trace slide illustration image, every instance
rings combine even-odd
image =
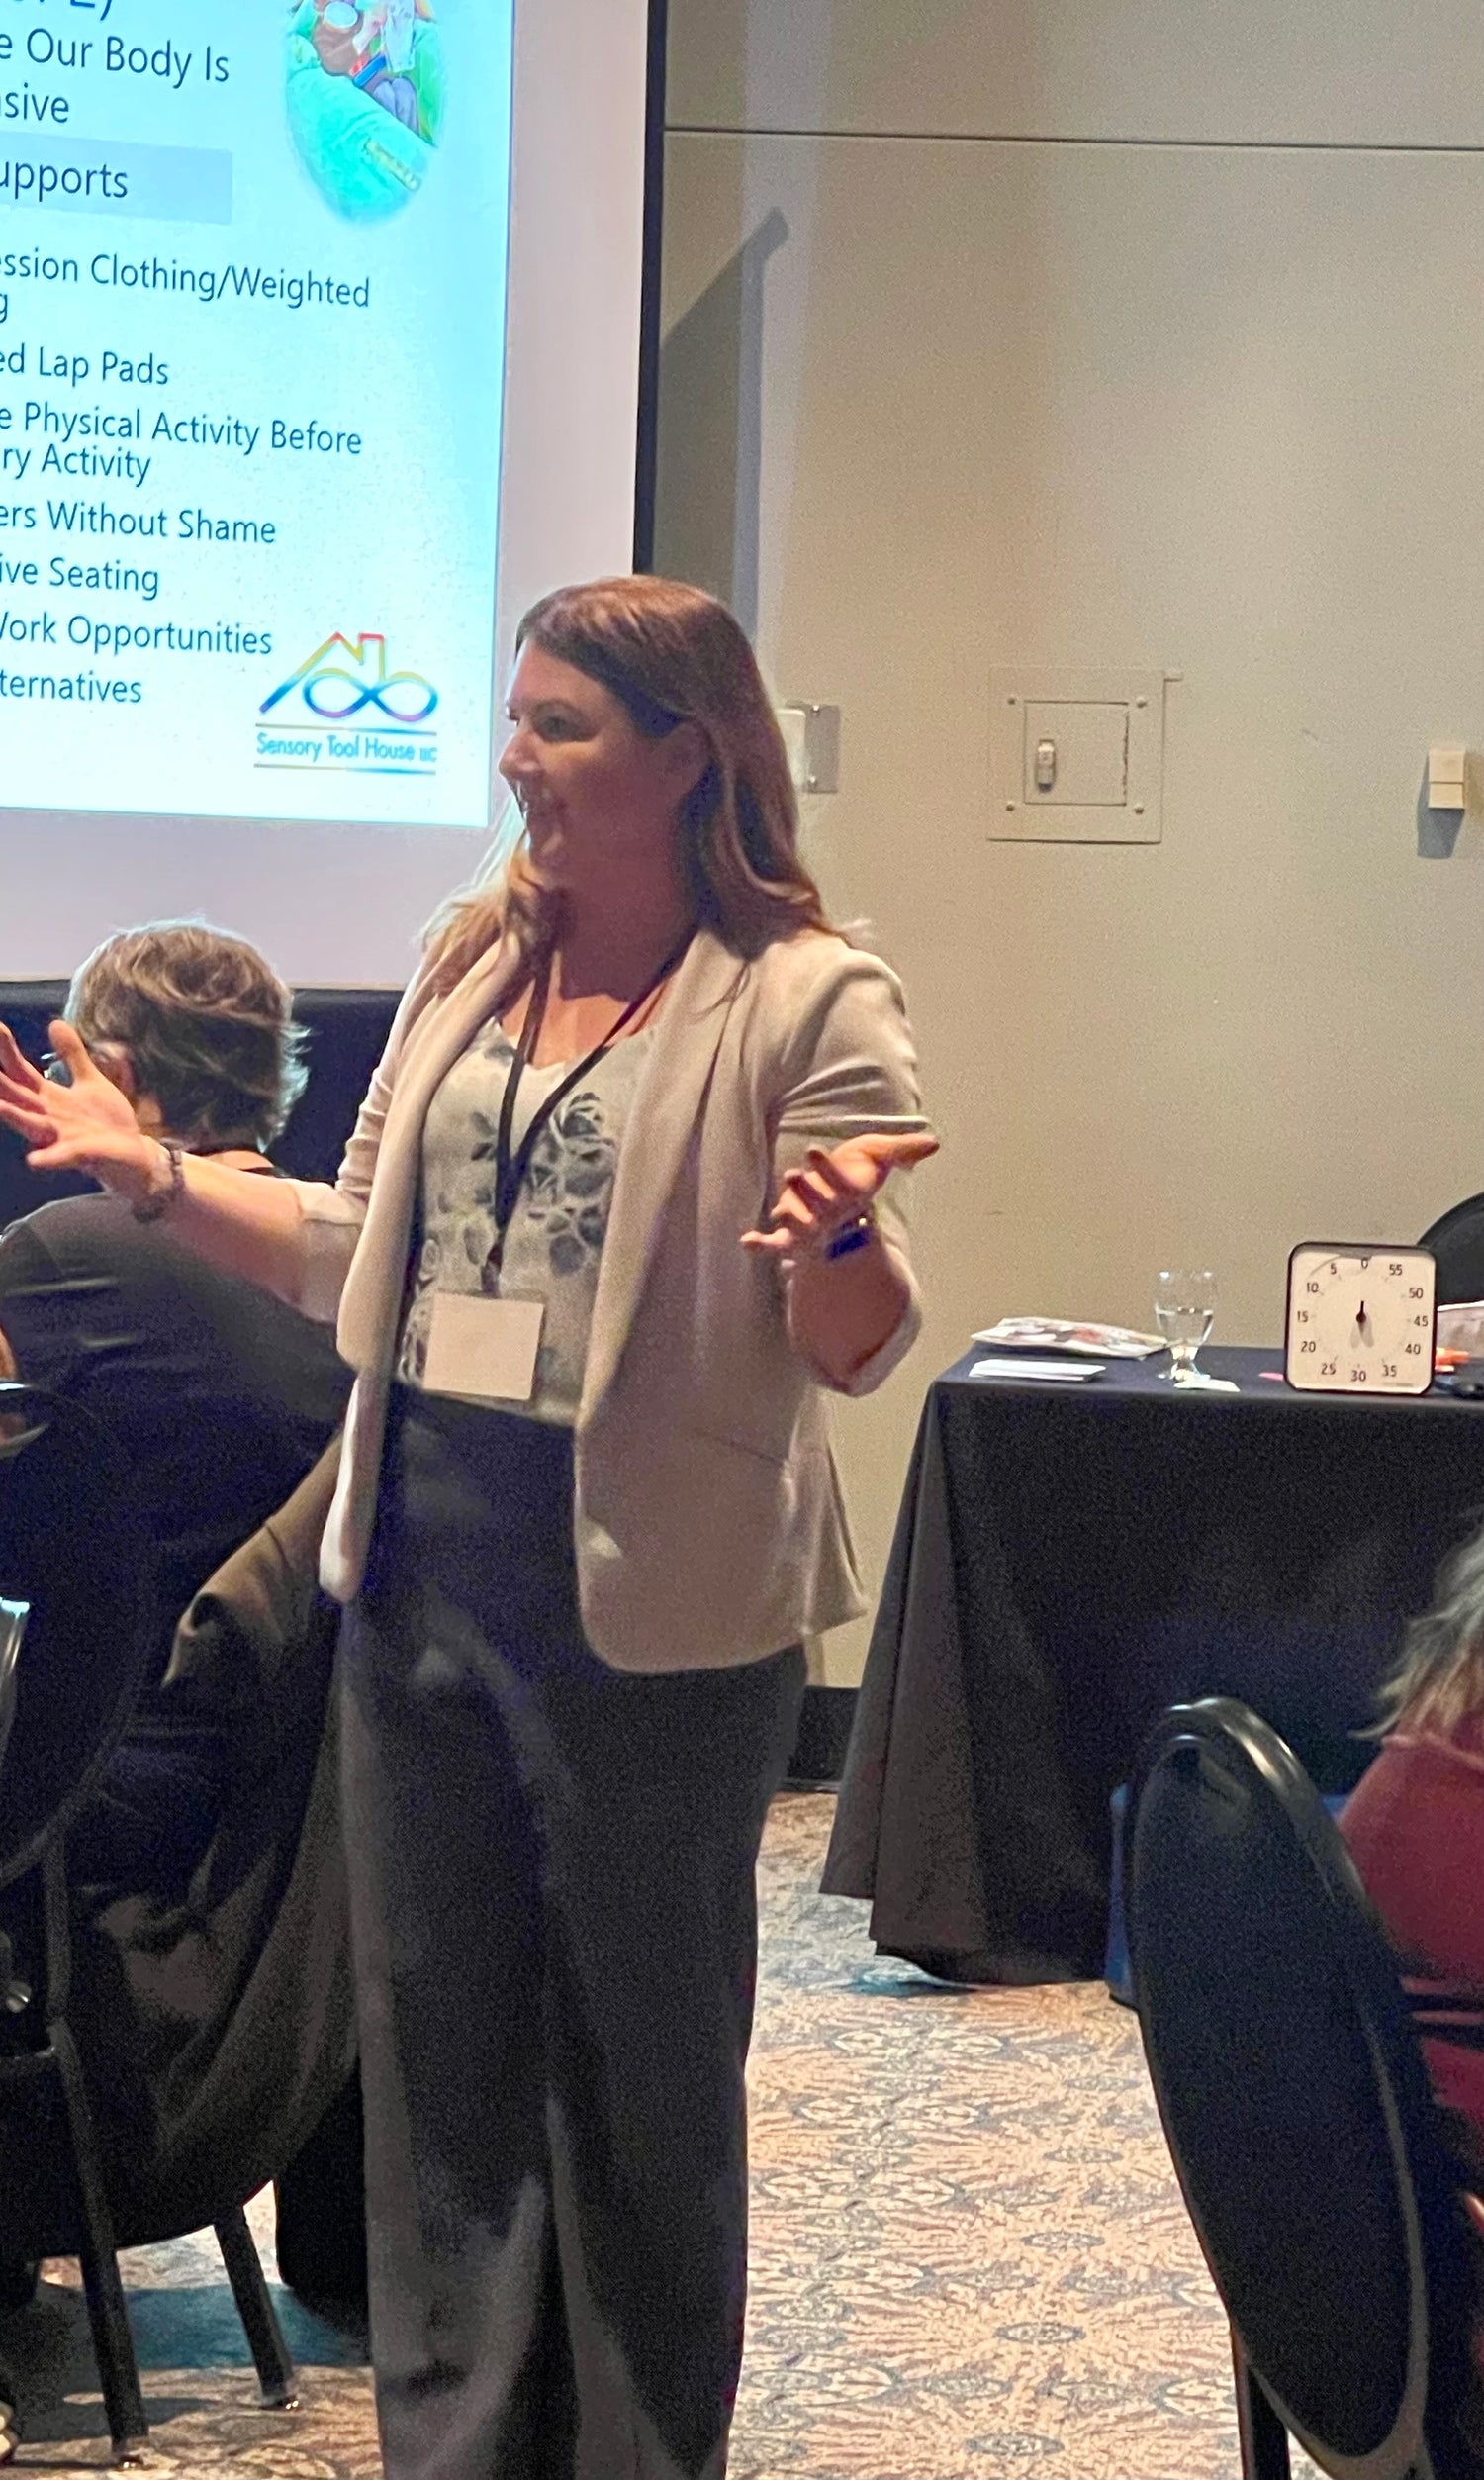
[[[435,148],[444,108],[444,62],[440,36],[429,0],[295,0],[287,34],[286,98],[290,132],[304,167],[331,208],[350,222],[384,219],[404,208],[421,187]]]
[[[0,134],[14,56],[27,52],[34,134],[0,135],[0,819],[21,811],[489,831],[491,805],[516,0],[0,0]],[[0,822],[0,944],[15,910]],[[105,159],[119,195],[61,186],[94,175]],[[6,187],[7,164],[37,175],[18,200]],[[56,34],[91,9],[96,35]]]

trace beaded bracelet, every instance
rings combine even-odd
[[[177,1203],[184,1191],[183,1159],[185,1150],[179,1141],[170,1137],[161,1137],[156,1140],[166,1156],[169,1167],[169,1181],[165,1190],[135,1204],[132,1209],[133,1218],[139,1223],[147,1224],[159,1220]]]

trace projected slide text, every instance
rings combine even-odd
[[[508,242],[512,0],[299,0],[218,13],[183,0],[0,0],[0,804],[23,809],[483,826],[489,820],[499,469]]]

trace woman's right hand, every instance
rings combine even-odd
[[[0,1022],[0,1120],[25,1140],[30,1165],[39,1171],[83,1171],[136,1203],[145,1200],[159,1185],[161,1149],[139,1129],[128,1097],[98,1069],[72,1026],[59,1019],[47,1028],[54,1052],[70,1071],[70,1085],[49,1082],[23,1056],[9,1028]]]

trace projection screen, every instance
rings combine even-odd
[[[642,297],[647,0],[292,0],[220,16],[187,0],[0,0],[0,982],[62,977],[110,928],[151,917],[200,914],[253,938],[295,983],[367,987],[405,981],[425,915],[474,866],[504,809],[495,768],[513,626],[527,603],[556,582],[631,566]]]

